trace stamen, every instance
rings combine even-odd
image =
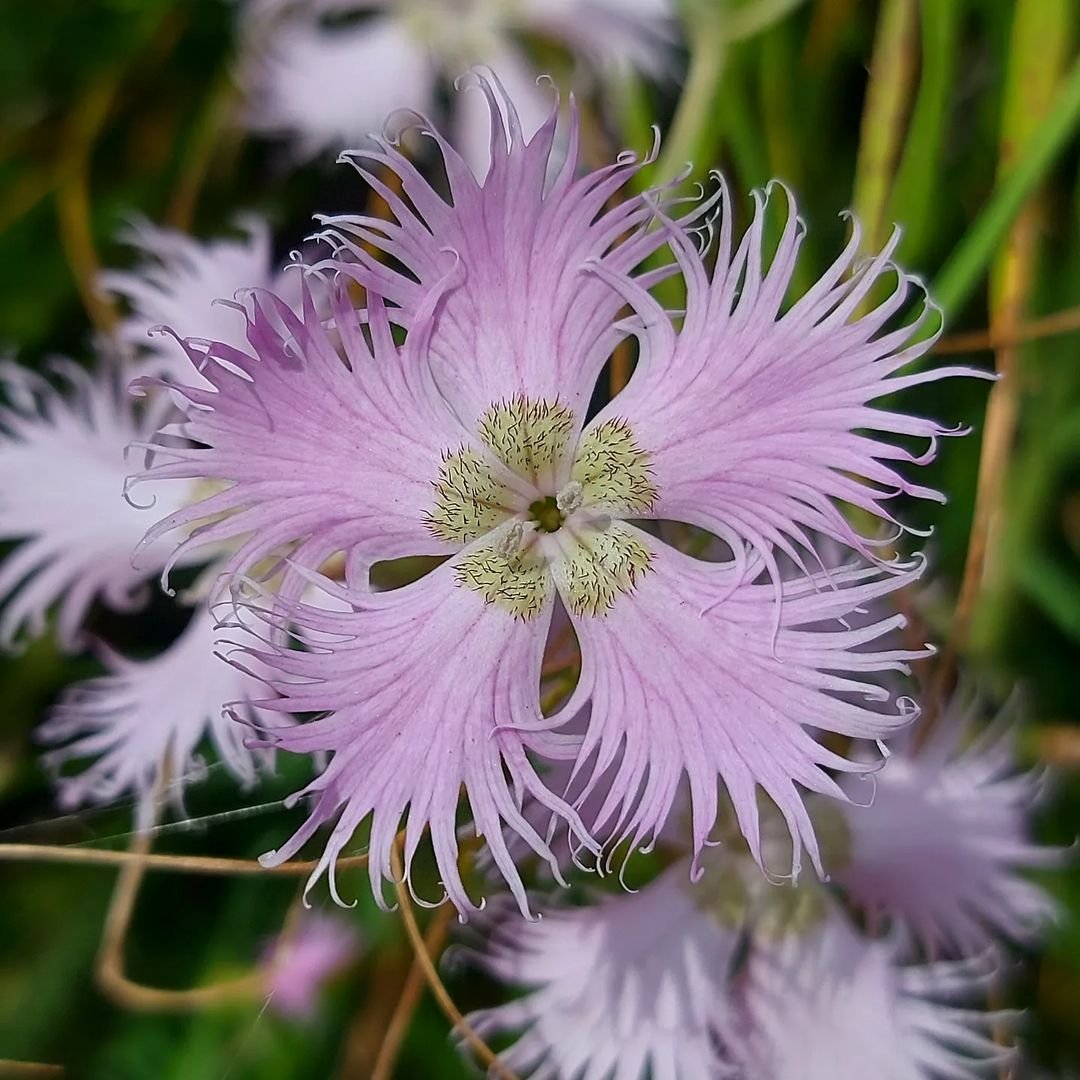
[[[564,514],[569,514],[578,509],[583,502],[584,492],[583,486],[579,481],[570,480],[557,495],[555,500],[557,508]]]
[[[512,559],[520,552],[524,535],[523,524],[519,521],[514,521],[495,545],[495,549],[498,554],[508,560]]]

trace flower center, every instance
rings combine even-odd
[[[564,523],[565,516],[558,506],[556,496],[549,496],[535,501],[529,505],[529,512],[539,531],[550,533],[556,533]]]
[[[823,921],[829,913],[827,887],[812,874],[778,888],[772,878],[763,875],[751,856],[745,839],[741,833],[729,798],[724,799],[712,835],[715,844],[701,851],[702,878],[690,891],[695,906],[727,927],[743,926],[750,916],[758,933],[772,940],[807,934]],[[826,870],[834,873],[850,862],[851,844],[850,827],[843,812],[830,800],[811,795],[806,804],[819,840]],[[792,839],[777,805],[760,791],[757,798],[764,863],[778,872],[791,863]],[[689,807],[679,827],[685,836],[690,834]]]
[[[480,593],[488,601],[525,620],[543,611],[556,585],[571,610],[582,615],[601,615],[648,570],[652,555],[643,537],[620,519],[649,513],[657,498],[647,453],[638,446],[625,422],[614,418],[587,430],[573,447],[574,414],[560,402],[520,397],[490,406],[476,426],[482,447],[446,451],[435,487],[435,505],[426,517],[429,530],[444,542],[465,546],[482,539],[457,565],[457,583]]]
[[[466,67],[498,52],[501,46],[500,38],[511,25],[520,5],[520,0],[396,0],[397,10],[407,32],[417,41],[454,68]]]

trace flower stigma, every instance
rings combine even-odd
[[[549,533],[556,533],[564,523],[565,516],[555,496],[548,496],[530,504],[529,512],[538,530]]]

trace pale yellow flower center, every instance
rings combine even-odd
[[[520,0],[397,0],[397,10],[407,31],[414,39],[439,57],[452,69],[464,69],[473,64],[492,59],[501,49],[503,35],[511,29],[520,7]]]
[[[466,545],[484,538],[457,566],[457,583],[480,593],[489,602],[524,620],[541,613],[556,584],[572,612],[593,617],[605,613],[649,568],[652,556],[646,542],[620,518],[647,514],[658,498],[647,453],[638,446],[628,425],[616,417],[593,427],[573,447],[574,415],[560,402],[519,397],[492,405],[477,423],[481,449],[461,448],[446,453],[435,485],[436,499],[426,523],[434,535],[445,542]]]
[[[821,924],[830,911],[827,887],[812,873],[801,876],[798,882],[779,886],[763,875],[752,859],[726,796],[711,837],[718,843],[703,850],[699,859],[704,872],[699,882],[685,881],[696,907],[725,927],[736,928],[752,919],[756,933],[770,940],[807,934]],[[831,801],[812,797],[807,800],[826,871],[834,873],[849,863],[851,848],[850,830],[843,812]],[[763,857],[767,867],[781,874],[791,861],[792,841],[788,828],[772,800],[759,791],[758,798]],[[690,833],[689,816],[681,825],[685,835]]]

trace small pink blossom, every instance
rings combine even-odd
[[[295,930],[282,935],[269,953],[266,961],[268,982],[267,997],[269,1007],[278,1014],[296,1020],[309,1020],[315,1015],[323,987],[329,979],[352,963],[360,951],[360,938],[355,928],[340,917],[309,911],[302,916]]]

